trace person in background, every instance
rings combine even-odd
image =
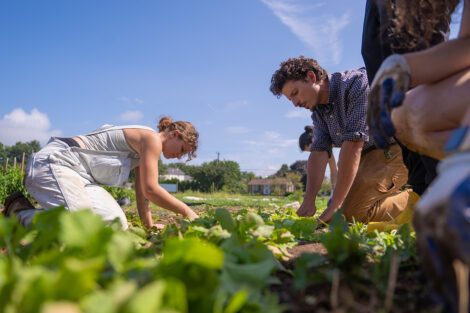
[[[402,38],[398,42],[406,46],[424,45],[424,49],[413,52],[398,52],[387,57],[380,66],[371,85],[369,116],[368,120],[374,138],[382,142],[384,137],[393,135],[409,149],[442,160],[437,167],[438,175],[425,192],[416,206],[413,222],[416,232],[418,250],[426,277],[433,291],[444,307],[444,312],[468,312],[468,296],[470,257],[470,225],[468,212],[470,208],[470,104],[470,0],[464,0],[458,38],[430,46],[430,38],[441,35],[442,25],[447,26],[460,1],[456,0],[438,1],[409,1],[397,0],[380,3],[392,17],[385,26],[390,29],[392,38]]]
[[[52,137],[46,146],[32,156],[27,165],[24,180],[25,188],[44,210],[62,206],[71,211],[90,209],[105,221],[120,220],[123,230],[128,228],[126,217],[116,200],[100,185],[121,186],[128,180],[130,170],[135,170],[135,189],[138,213],[142,225],[149,229],[154,225],[149,204],[149,201],[192,220],[198,217],[187,205],[174,197],[158,184],[158,161],[162,153],[165,158],[180,158],[187,154],[189,160],[195,157],[198,144],[198,133],[191,123],[183,121],[174,122],[168,117],[162,117],[158,125],[159,133],[149,127],[137,125],[119,126],[105,125],[88,134],[66,138]],[[6,198],[3,213],[8,216],[14,213],[23,225],[29,225],[38,210],[18,191]]]
[[[310,151],[310,148],[314,140],[314,126],[308,125],[304,127],[304,131],[299,137],[299,148],[303,151]],[[331,193],[328,202],[327,206],[330,204],[334,189],[335,189],[337,178],[337,167],[335,158],[333,153],[328,160],[328,164],[330,171]],[[306,185],[306,180],[304,181],[305,185]]]
[[[387,221],[399,215],[408,206],[409,190],[399,190],[405,184],[408,174],[402,160],[400,147],[393,145],[386,151],[375,149],[374,141],[370,139],[366,123],[367,109],[367,100],[369,88],[366,73],[364,68],[329,74],[314,59],[302,57],[285,60],[272,76],[270,89],[273,94],[279,97],[283,95],[297,107],[301,107],[311,111],[314,128],[314,141],[311,146],[308,162],[307,187],[303,203],[297,212],[298,216],[313,216],[316,212],[315,200],[324,177],[327,162],[332,152],[332,146],[340,147],[337,181],[330,204],[320,216],[319,220],[327,223],[341,206],[347,220],[354,220],[367,223],[373,221]]]
[[[393,19],[394,14],[392,7],[396,0],[388,1],[367,0],[365,11],[362,39],[362,47],[361,51],[367,72],[369,83],[372,82],[380,66],[385,59],[394,53],[403,53],[422,50],[426,48],[443,42],[447,37],[449,30],[449,20],[443,17],[434,27],[435,31],[431,32],[422,32],[416,33],[417,29],[412,34],[399,32],[390,24]],[[398,142],[402,150],[404,164],[406,165],[409,173],[407,182],[420,197],[435,177],[438,160],[418,153],[410,150],[399,141]],[[413,19],[421,14],[417,14],[411,18]],[[374,136],[374,127],[372,130],[372,136]]]

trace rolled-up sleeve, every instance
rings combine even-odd
[[[314,126],[314,140],[310,148],[310,151],[327,151],[330,157],[332,149],[332,140],[329,133],[327,125],[323,119],[319,115],[316,111],[312,115],[312,119]]]
[[[369,134],[366,120],[367,114],[367,101],[369,89],[368,88],[368,84],[366,79],[355,79],[352,83],[349,89],[346,114],[346,120],[345,131],[342,135],[342,141],[365,142],[369,142]]]

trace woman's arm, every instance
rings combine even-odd
[[[162,145],[156,133],[150,132],[146,132],[142,134],[140,149],[140,163],[139,178],[140,186],[143,197],[144,197],[157,205],[169,210],[187,217],[192,220],[198,217],[188,206],[181,201],[175,198],[159,185],[158,180],[158,160],[162,151]],[[143,214],[147,214],[144,211]],[[143,218],[147,218],[144,215]]]
[[[144,227],[149,229],[153,226],[153,222],[150,209],[149,202],[144,196],[142,190],[140,172],[140,167],[137,167],[134,169],[135,173],[135,192],[136,196],[137,208],[140,220]]]

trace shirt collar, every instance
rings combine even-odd
[[[333,97],[334,93],[333,82],[332,80],[333,76],[329,74],[328,77],[329,89],[328,100],[326,104],[320,104],[316,106],[313,110],[313,112],[316,111],[318,111],[318,113],[323,112],[330,112],[333,107]]]

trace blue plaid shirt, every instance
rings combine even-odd
[[[365,68],[336,72],[329,76],[329,94],[328,103],[315,107],[313,111],[312,118],[314,126],[314,140],[310,150],[313,151],[327,151],[331,156],[332,145],[341,148],[343,141],[364,142],[363,150],[368,148],[373,145],[373,139],[369,138],[368,127],[366,122],[367,112],[367,101],[369,90],[368,80]]]

